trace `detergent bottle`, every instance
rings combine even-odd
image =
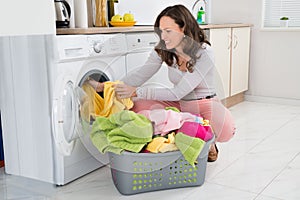
[[[197,19],[196,17],[198,24],[205,24],[205,10],[204,12],[203,7],[201,7],[198,12],[197,15]]]
[[[192,14],[194,15],[196,20],[197,20],[198,24],[206,24],[211,23],[210,20],[210,6],[211,0],[196,0],[192,8]]]

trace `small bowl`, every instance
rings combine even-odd
[[[129,21],[115,22],[110,21],[110,24],[115,27],[127,27],[134,26],[136,23],[136,21]]]

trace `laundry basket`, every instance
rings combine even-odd
[[[207,163],[208,152],[210,144],[213,142],[214,138],[210,139],[212,140],[207,141],[200,154],[198,157],[195,167],[191,166],[184,158],[180,151],[161,153],[153,154],[155,153],[133,153],[125,151],[121,155],[110,153],[109,154],[112,178],[115,186],[121,194],[128,195],[159,190],[193,186],[199,186],[204,183]]]

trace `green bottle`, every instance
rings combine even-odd
[[[201,7],[197,14],[197,20],[198,24],[204,24],[205,23],[204,18],[205,10],[204,12],[202,5]]]

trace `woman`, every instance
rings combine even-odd
[[[137,112],[144,110],[163,108],[170,106],[176,107],[183,112],[188,112],[200,115],[209,120],[215,134],[215,142],[225,142],[229,140],[234,135],[235,129],[232,117],[230,111],[222,105],[220,101],[216,96],[216,92],[214,80],[215,67],[213,53],[209,43],[203,31],[199,26],[195,19],[188,9],[182,5],[175,5],[165,8],[158,16],[154,25],[156,34],[159,36],[160,41],[151,53],[145,64],[140,68],[123,79],[124,84],[115,84],[115,91],[119,98],[126,98],[135,97],[133,111]],[[140,86],[145,82],[159,70],[164,61],[168,66],[168,78],[174,84],[173,88],[161,88]],[[209,149],[208,161],[212,162],[216,160],[218,156],[218,150],[215,143]],[[98,92],[103,90],[103,83],[92,83]]]

